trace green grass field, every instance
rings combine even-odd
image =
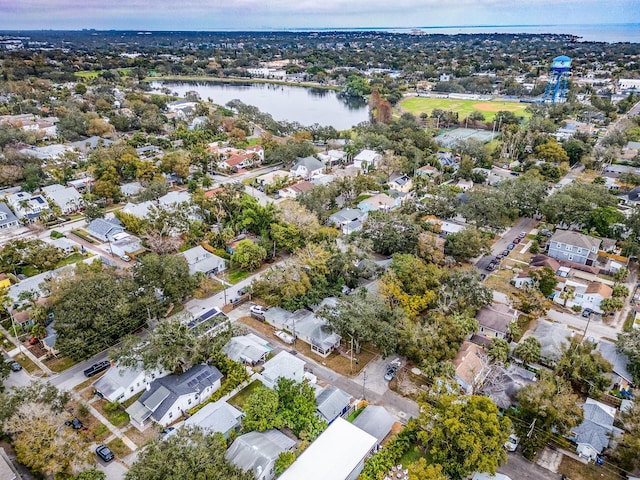
[[[96,78],[101,74],[105,72],[105,70],[100,70],[98,71],[85,71],[75,72],[74,74],[77,78],[88,80],[92,80]],[[123,76],[128,76],[132,69],[130,68],[121,68],[117,70]]]
[[[513,112],[518,115],[529,119],[530,115],[526,110],[527,104],[512,102],[506,102],[473,100],[451,99],[420,97],[410,97],[400,102],[400,107],[402,111],[411,113],[418,116],[423,112],[429,114],[435,109],[458,112],[460,119],[464,119],[475,111],[479,111],[485,115],[485,121],[491,122],[498,111],[508,111]]]

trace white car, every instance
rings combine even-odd
[[[263,315],[266,313],[267,309],[267,308],[260,305],[252,305],[250,308],[250,313],[257,315]]]
[[[291,335],[283,331],[277,331],[273,332],[275,333],[273,334],[285,343],[289,344],[293,344],[294,342],[294,337]]]
[[[505,442],[504,447],[507,451],[512,452],[516,450],[519,443],[519,439],[518,438],[515,434],[511,434],[507,442]]]

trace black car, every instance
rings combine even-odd
[[[582,316],[585,318],[588,318],[592,313],[596,313],[591,309],[587,308],[582,312]]]
[[[103,361],[94,364],[85,370],[84,371],[84,375],[87,377],[91,377],[109,368],[110,366],[110,362],[108,361]]]
[[[95,451],[99,458],[106,462],[108,462],[114,459],[114,455],[109,448],[104,445],[99,445],[96,449]]]
[[[507,249],[502,252],[503,257],[505,257],[509,255],[510,254],[510,250]]]
[[[87,429],[83,424],[78,418],[75,417],[71,420],[69,420],[65,421],[65,425],[70,426],[75,430],[85,430]]]
[[[489,263],[486,268],[487,271],[491,271],[495,270],[496,264],[494,263]]]

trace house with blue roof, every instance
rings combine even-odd
[[[104,242],[115,240],[116,235],[123,232],[125,230],[117,219],[106,220],[101,218],[96,218],[88,225],[87,230],[90,235]]]
[[[614,437],[622,434],[623,431],[613,426],[616,409],[588,397],[583,406],[583,422],[571,431],[572,435],[571,440],[577,444],[576,450],[578,455],[589,460],[595,460],[609,445],[610,439]]]
[[[212,394],[220,388],[222,375],[216,367],[211,365],[196,365],[180,375],[172,375],[155,379],[141,397],[126,410],[130,417],[131,424],[142,432],[154,422],[166,426],[176,421],[188,411],[207,400]]]

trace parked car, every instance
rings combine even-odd
[[[115,457],[114,455],[109,448],[104,445],[99,445],[96,449],[95,451],[98,457],[104,461],[104,462],[108,462],[112,461]]]
[[[503,257],[505,257],[509,255],[510,251],[509,249],[504,249],[502,253]]]
[[[518,438],[515,434],[511,434],[508,439],[506,443],[505,441],[504,447],[507,451],[512,452],[516,450],[519,443],[519,439]]]
[[[487,275],[483,273],[481,274],[480,275],[480,280],[482,281],[486,279]]]
[[[515,237],[512,241],[513,244],[517,244],[520,243],[521,239],[519,237]]]
[[[274,332],[274,335],[284,342],[288,344],[293,344],[295,340],[293,336],[283,331],[278,330]]]
[[[123,255],[119,257],[122,259],[120,260],[122,260],[126,262],[127,262],[131,261],[131,257],[127,255]]]
[[[31,337],[29,340],[29,344],[31,345],[35,345],[39,343],[39,339],[36,337]]]
[[[512,250],[515,248],[515,244],[514,243],[510,243],[507,247],[507,250],[511,251]]]
[[[22,370],[22,366],[17,361],[11,360],[12,361],[8,361],[8,363],[12,371],[17,372],[21,370]]]
[[[86,430],[88,429],[84,425],[78,418],[74,417],[73,419],[65,421],[65,425],[70,426],[75,430]]]
[[[582,313],[582,317],[587,318],[592,314],[595,313],[592,309],[588,308],[585,308]]]
[[[524,232],[520,232],[519,234],[519,238],[523,239],[524,237],[525,239],[526,233],[527,232],[522,231]]]
[[[401,366],[401,364],[399,360],[395,360],[393,361],[387,365],[386,371],[384,377],[385,380],[388,381],[392,380],[396,375],[398,371]]]
[[[83,372],[86,377],[91,377],[109,368],[111,364],[110,363],[109,361],[101,361],[103,362],[99,362],[92,365]]]
[[[495,258],[496,261],[499,261],[503,259],[505,257],[501,254],[498,254]]]
[[[259,305],[252,305],[250,308],[250,312],[251,314],[263,316],[266,313],[267,309],[266,307]]]
[[[486,268],[487,271],[491,271],[495,270],[496,266],[496,264],[492,262],[488,264]]]
[[[161,431],[161,438],[167,438],[171,433],[175,431],[175,428],[173,427],[167,427]]]

